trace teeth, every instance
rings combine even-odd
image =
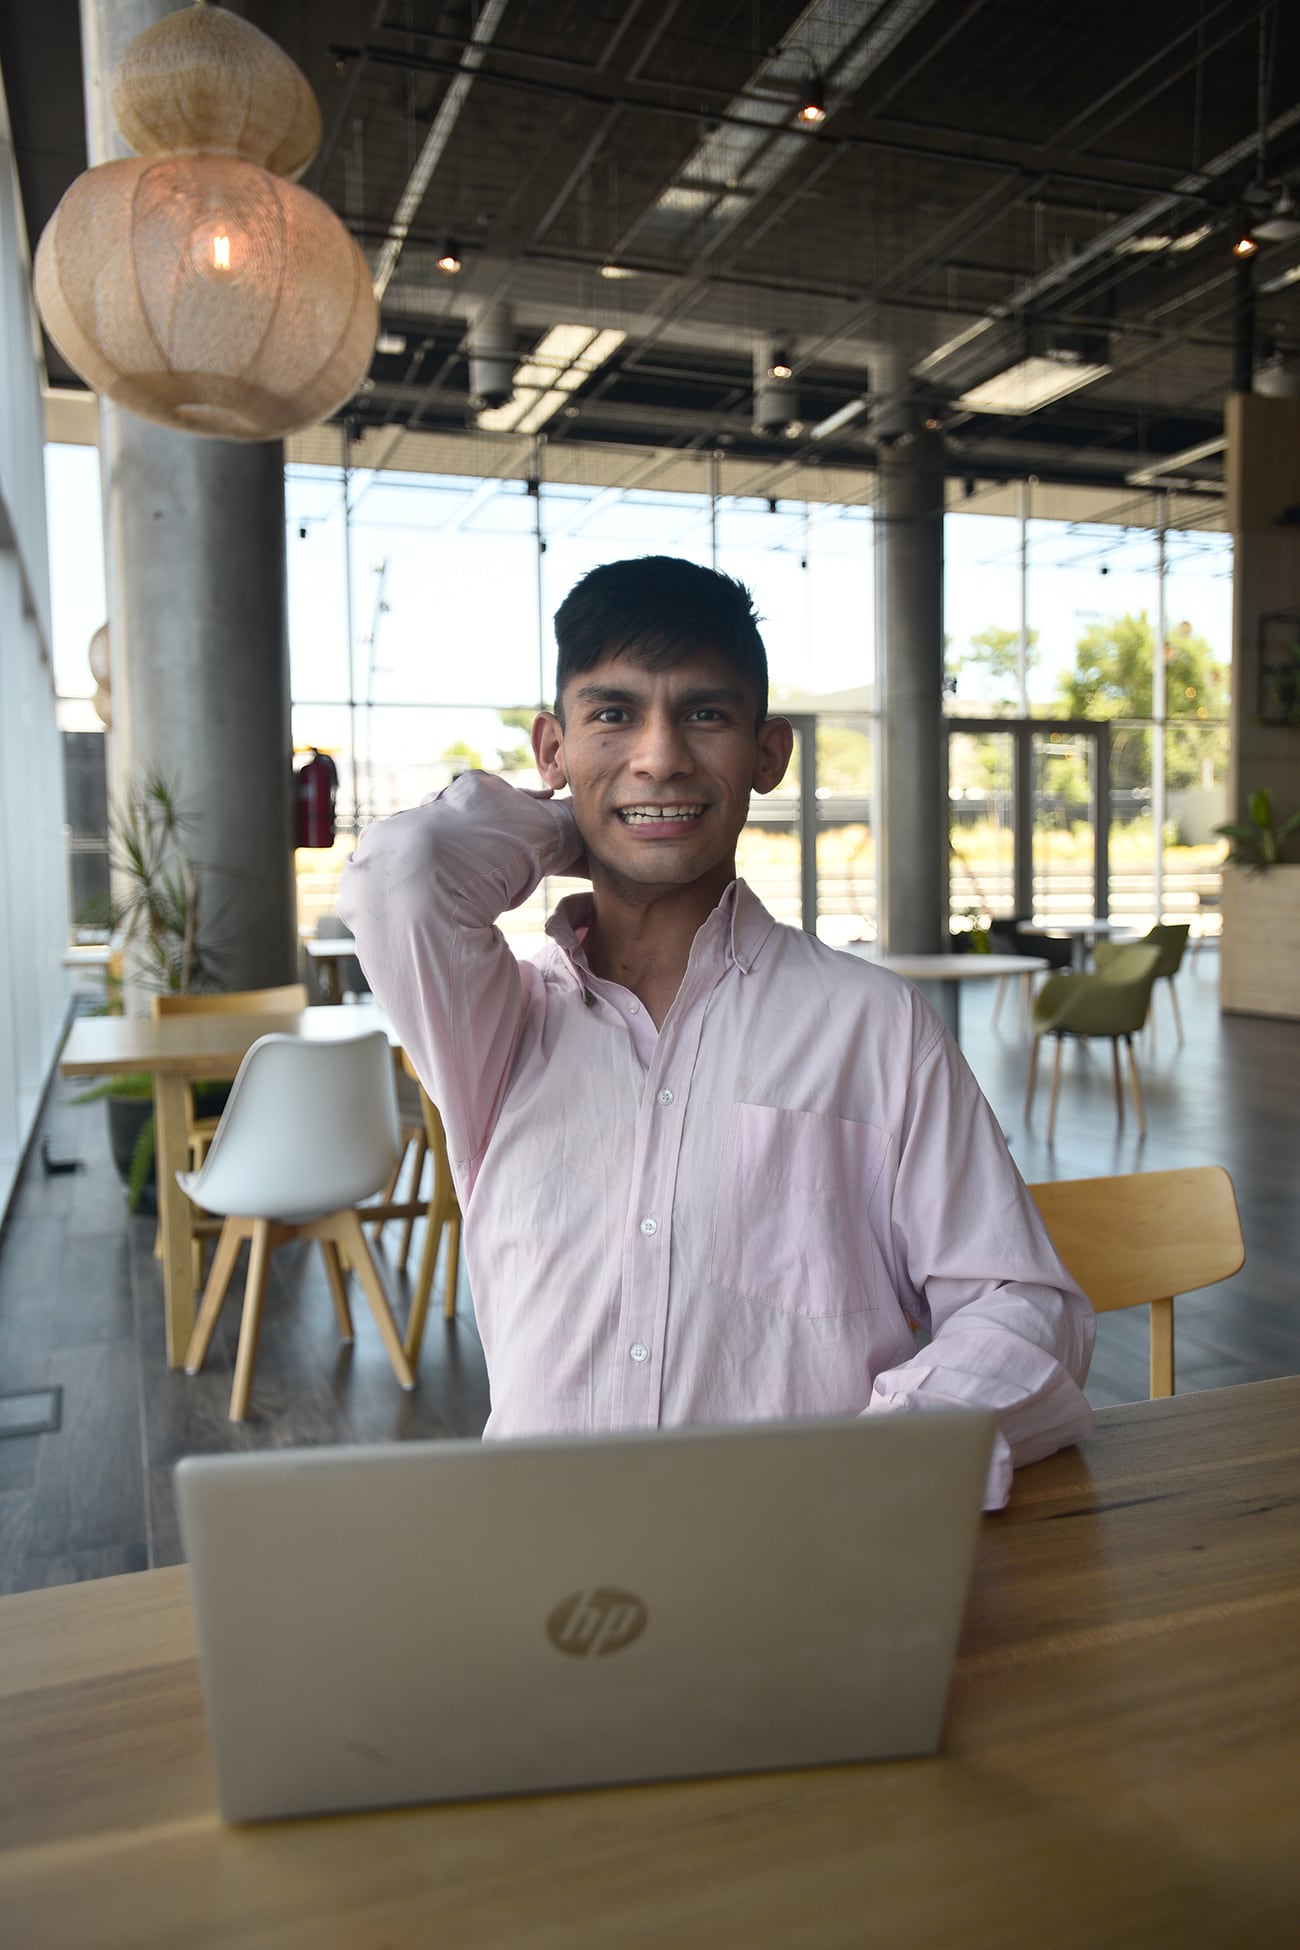
[[[697,805],[664,807],[645,806],[620,809],[620,816],[625,823],[658,823],[685,822],[700,815],[705,808]]]

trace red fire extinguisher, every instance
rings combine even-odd
[[[338,787],[337,768],[330,757],[313,747],[306,762],[298,768],[295,776],[296,798],[296,848],[327,848],[333,845],[335,834],[335,798]]]

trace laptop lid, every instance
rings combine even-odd
[[[420,1443],[184,1459],[176,1472],[221,1810],[231,1820],[931,1753],[937,1746],[973,1552],[995,1418],[977,1410],[671,1430],[596,1438]]]

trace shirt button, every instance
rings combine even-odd
[[[643,1234],[649,1236],[654,1235],[657,1231],[657,1221],[652,1217],[646,1217],[640,1223],[640,1229]]]
[[[639,1012],[640,1008],[639,1002],[634,998],[629,998],[627,1005],[628,1014],[635,1014]]]
[[[638,1363],[644,1362],[649,1357],[649,1351],[645,1344],[640,1341],[633,1343],[629,1351],[631,1359]]]
[[[657,1100],[660,1105],[665,1107],[671,1105],[674,1101],[674,1092],[668,1088],[663,1088],[658,1093]]]

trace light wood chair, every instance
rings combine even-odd
[[[174,1015],[204,1013],[296,1013],[309,1006],[306,985],[298,983],[261,989],[220,993],[154,994],[150,1010],[155,1020]],[[187,1146],[191,1170],[200,1169],[220,1121],[219,1115],[197,1116],[192,1085],[185,1093]],[[221,1227],[200,1220],[192,1246],[192,1280],[196,1293],[204,1283],[204,1236],[217,1233]],[[160,1223],[155,1236],[154,1259],[162,1259],[162,1232]]]
[[[1174,1394],[1173,1306],[1175,1296],[1228,1278],[1244,1264],[1244,1246],[1232,1180],[1224,1168],[1208,1166],[1108,1177],[1034,1184],[1028,1186],[1062,1261],[1099,1313],[1140,1305],[1150,1306],[1150,1396],[1156,1399]]]
[[[251,1243],[230,1408],[232,1422],[247,1416],[271,1254],[280,1243],[298,1237],[320,1242],[340,1334],[346,1342],[354,1338],[340,1255],[358,1276],[400,1387],[413,1388],[413,1376],[355,1207],[385,1183],[398,1149],[398,1118],[390,1046],[383,1032],[325,1043],[271,1033],[253,1044],[240,1068],[215,1140],[200,1170],[178,1174],[178,1181],[194,1203],[225,1218],[216,1254],[185,1358],[186,1373],[197,1374],[205,1358],[244,1239]]]
[[[404,1351],[413,1370],[419,1359],[439,1249],[445,1233],[447,1251],[444,1290],[444,1318],[454,1320],[456,1311],[461,1224],[461,1215],[450,1168],[445,1131],[437,1108],[421,1084],[408,1055],[403,1050],[400,1062],[410,1085],[418,1092],[421,1122],[418,1132],[409,1122],[402,1125],[403,1143],[416,1150],[416,1166],[409,1199],[393,1203],[392,1194],[398,1175],[395,1171],[378,1204],[360,1207],[359,1217],[376,1219],[375,1237],[389,1219],[405,1219],[401,1262],[404,1266],[414,1218],[425,1217],[426,1227],[419,1270],[410,1308]],[[433,1160],[433,1182],[428,1200],[420,1198],[425,1159]]]
[[[222,993],[158,994],[152,998],[152,1015],[156,1019],[172,1015],[206,1013],[280,1014],[302,1012],[308,1005],[308,991],[303,983],[294,983],[266,988]],[[198,1117],[195,1112],[193,1094],[191,1090],[187,1095],[186,1136],[192,1170],[200,1167],[217,1128],[219,1117]]]

